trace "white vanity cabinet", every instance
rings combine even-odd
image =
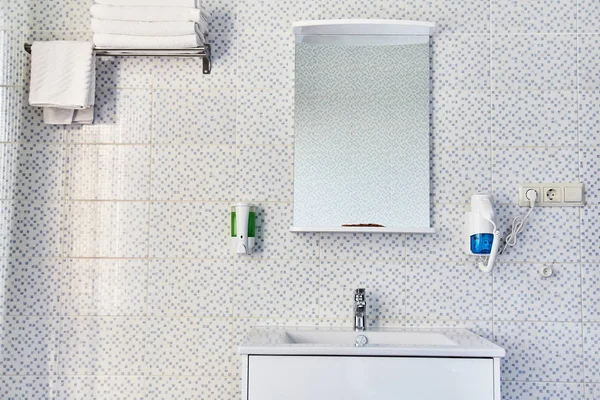
[[[402,399],[419,400],[499,400],[499,372],[493,358],[429,358],[407,357],[356,357],[334,356],[272,356],[254,355],[247,358],[247,386],[243,400],[347,400],[351,399],[370,400],[398,400]]]
[[[238,349],[242,357],[242,400],[500,400],[500,360],[505,354],[505,350],[475,334],[463,329],[447,330],[403,330],[385,329],[356,332],[350,329],[264,327],[253,329]]]

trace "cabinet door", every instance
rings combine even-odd
[[[426,358],[392,357],[340,357],[318,356],[250,356],[248,374],[248,400],[494,400],[494,371],[492,359]]]

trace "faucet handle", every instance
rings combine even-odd
[[[355,301],[358,302],[364,302],[365,300],[365,290],[364,288],[360,288],[355,290]]]

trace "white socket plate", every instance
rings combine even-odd
[[[565,207],[582,206],[585,204],[584,191],[584,187],[583,183],[524,183],[518,185],[519,193],[518,201],[520,206],[529,206],[530,202],[525,195],[531,189],[538,191],[538,197],[535,203],[536,207]],[[550,196],[548,192],[554,190]]]

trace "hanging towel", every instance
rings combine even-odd
[[[192,22],[146,22],[124,21],[105,20],[92,18],[91,23],[91,28],[94,33],[123,35],[144,36],[175,36],[192,35],[198,33],[205,35],[208,30],[207,24],[202,20],[203,24],[199,24]]]
[[[93,18],[108,20],[131,21],[180,21],[195,22],[199,23],[203,21],[207,23],[210,19],[210,14],[199,9],[186,7],[117,7],[108,5],[94,4],[91,8],[91,14]]]
[[[77,123],[91,123],[95,94],[95,57],[93,51],[93,43],[89,42],[67,41],[52,41],[48,42],[34,42],[32,46],[31,67],[31,76],[29,102],[31,106],[44,107],[52,110],[44,110],[45,122],[62,124]]]
[[[167,7],[187,7],[196,8],[196,0],[95,0],[95,3],[108,5],[119,6],[144,6]]]
[[[99,48],[125,48],[148,49],[190,48],[197,47],[203,43],[198,35],[174,36],[139,36],[123,35],[101,34],[98,33],[93,35],[94,44]]]

